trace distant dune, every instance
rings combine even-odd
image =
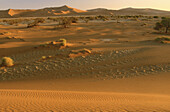
[[[50,16],[65,15],[74,15],[79,13],[83,13],[87,11],[80,10],[75,8],[72,8],[68,6],[65,5],[61,7],[54,7],[41,9],[35,10],[30,9],[26,10],[19,9],[15,9],[1,10],[0,13],[0,18],[18,17],[43,17]]]
[[[116,12],[119,14],[127,15],[125,14],[134,15],[138,15],[136,14],[140,15],[138,14],[143,15],[170,15],[170,11],[166,11],[154,9],[148,8],[139,9],[135,8],[123,8],[125,9],[121,9]]]
[[[4,18],[19,17],[41,17],[54,16],[71,15],[69,16],[82,15],[115,15],[113,14],[118,15],[162,15],[170,15],[170,11],[166,11],[154,9],[146,8],[142,9],[132,8],[126,8],[118,10],[111,10],[103,8],[100,8],[88,10],[87,11],[74,8],[70,7],[66,5],[59,7],[52,7],[40,9],[35,10],[29,9],[25,10],[21,9],[16,9],[0,10],[0,18]]]
[[[20,14],[25,13],[34,12],[36,10],[30,10],[32,9],[28,10],[21,10],[9,9],[8,12],[9,15],[12,16],[18,16],[16,15],[20,16]]]

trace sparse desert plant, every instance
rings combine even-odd
[[[51,58],[53,57],[51,56],[42,56],[41,59],[44,60]]]
[[[163,43],[163,41],[170,41],[170,38],[164,37],[160,37],[162,38],[156,38],[155,41]]]
[[[41,44],[38,46],[42,47],[46,47],[48,45],[46,44]]]
[[[59,39],[59,42],[61,42],[61,46],[66,46],[67,44],[67,43],[66,39]]]
[[[54,22],[59,21],[60,18],[56,17],[58,18],[51,17],[46,18],[49,20],[56,21]]]
[[[14,61],[9,57],[3,57],[2,60],[1,66],[2,64],[2,66],[6,66],[9,67],[14,65]]]
[[[108,18],[107,16],[103,16],[99,15],[98,17],[97,15],[97,19],[105,21],[109,19]]]
[[[23,21],[23,19],[12,19],[8,20],[3,20],[3,22],[8,24],[11,25],[17,25]]]
[[[86,24],[87,23],[90,21],[87,19],[84,20]]]
[[[72,23],[77,23],[78,22],[78,18],[74,17],[72,17],[70,18]]]
[[[31,28],[39,25],[39,23],[44,23],[45,21],[45,19],[41,18],[37,18],[33,20],[35,21],[33,22],[28,24],[27,27],[27,28]]]
[[[59,25],[63,27],[63,28],[67,28],[71,25],[72,21],[71,19],[67,18],[63,18],[59,21]]]
[[[91,17],[85,17],[85,19],[91,20],[95,20],[97,18],[95,17],[89,16]]]
[[[29,23],[27,26],[27,28],[31,28],[37,26],[38,26],[38,22],[32,22],[34,23]]]
[[[42,56],[41,59],[45,60],[47,57],[46,56]]]
[[[148,24],[144,23],[142,24],[140,25],[142,26],[146,26]]]
[[[41,18],[37,18],[33,21],[35,21],[35,23],[44,23],[45,21],[45,19]]]
[[[87,55],[91,54],[91,51],[89,49],[83,48],[85,49],[76,50],[72,50],[69,55],[70,58],[71,56],[71,58],[80,56],[85,57]]]
[[[18,39],[15,37],[7,36],[9,37],[4,37],[7,39]]]
[[[90,22],[88,21],[90,20],[85,18],[87,17],[80,17],[80,19],[84,21],[86,23]]]
[[[160,17],[158,16],[154,16],[155,17],[152,17],[156,19]]]
[[[80,52],[84,53],[88,53],[91,54],[91,51],[88,49],[85,48],[80,51]]]
[[[170,26],[170,18],[165,18],[167,19],[162,19],[162,21],[161,22],[157,22],[154,28],[156,30],[160,30],[158,31],[165,30],[165,33],[168,33]]]
[[[161,19],[166,19],[166,17],[161,17]]]

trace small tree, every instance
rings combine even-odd
[[[165,18],[167,19],[162,19],[162,21],[161,22],[157,22],[155,27],[154,28],[155,30],[159,30],[159,31],[163,29],[165,29],[165,33],[168,33],[168,31],[170,27],[170,18]]]

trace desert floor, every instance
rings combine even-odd
[[[109,21],[103,22],[98,22],[94,21],[89,23],[78,23],[74,24],[69,28],[64,29],[58,28],[54,28],[56,23],[44,23],[37,27],[31,28],[26,28],[26,25],[22,24],[16,26],[0,25],[0,33],[6,32],[0,36],[0,57],[9,56],[15,61],[15,65],[12,67],[0,67],[0,101],[0,111],[10,112],[11,111],[58,111],[80,111],[91,112],[95,111],[136,112],[154,112],[166,112],[170,111],[170,54],[170,48],[169,44],[164,44],[153,41],[156,37],[169,37],[168,35],[158,34],[153,29],[155,21],[126,21],[118,23]],[[47,47],[43,47],[39,45],[51,41],[55,41],[61,38],[65,38],[68,43],[68,47],[63,49],[59,49],[54,46]],[[69,58],[70,51],[82,49],[84,48],[90,49],[92,53],[84,56],[80,56],[73,58]],[[49,58],[42,61],[42,56],[52,56]],[[10,39],[5,37],[15,37]]]

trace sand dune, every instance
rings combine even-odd
[[[24,10],[26,9],[10,9],[2,11],[0,11],[0,17],[4,18],[5,17],[44,17],[49,16],[64,15],[73,15],[75,14],[87,12],[86,11],[81,10],[67,6],[68,5],[63,5],[65,6],[57,7],[53,7],[40,9],[34,10],[30,9]]]
[[[27,108],[27,111],[51,111],[49,112],[56,111],[79,111],[79,108],[80,110],[85,112],[90,111],[126,111],[124,112],[133,111],[138,111],[140,110],[149,112],[150,111],[161,111],[165,110],[166,111],[170,110],[170,96],[160,95],[151,95],[141,94],[111,93],[86,92],[76,92],[70,91],[66,92],[62,91],[51,91],[21,90],[0,90],[0,98],[2,103],[0,105],[0,111],[25,111]]]
[[[87,10],[87,11],[74,8],[70,7],[66,5],[59,7],[52,7],[34,10],[32,9],[16,9],[0,10],[0,18],[4,18],[19,17],[39,17],[56,16],[60,16],[64,15],[64,16],[85,15],[118,15],[150,15],[154,16],[157,15],[161,16],[163,15],[165,16],[170,15],[169,13],[170,13],[169,11],[160,10],[148,8],[141,9],[135,8],[126,8],[118,10],[114,10],[102,8],[93,9]]]
[[[165,74],[159,74],[151,76],[147,76],[132,78],[123,79],[109,80],[104,81],[92,79],[77,79],[71,80],[73,79],[61,80],[45,80],[37,81],[39,80],[31,81],[13,81],[9,82],[9,81],[0,83],[0,97],[1,101],[0,106],[0,111],[4,112],[19,111],[31,111],[35,112],[39,111],[44,112],[56,112],[60,111],[69,112],[96,112],[100,111],[113,112],[140,112],[138,111],[147,112],[166,112],[170,111],[170,103],[169,86],[168,88],[169,82],[169,74],[167,73]]]
[[[31,10],[21,10],[9,9],[8,12],[9,15],[14,16],[18,15],[22,13],[31,12],[36,11],[34,10],[29,9]]]

